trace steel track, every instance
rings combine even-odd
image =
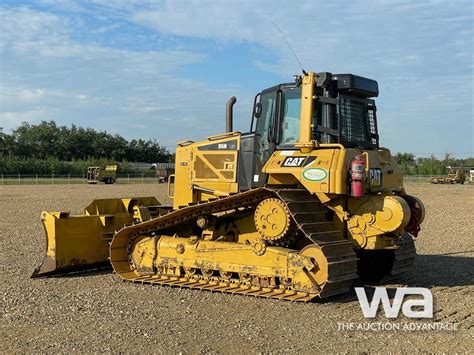
[[[348,291],[353,280],[357,278],[357,259],[350,241],[344,239],[342,231],[334,229],[333,225],[327,218],[327,210],[317,198],[304,189],[282,188],[267,186],[228,196],[212,199],[203,203],[192,204],[145,222],[125,227],[116,233],[111,244],[111,262],[115,271],[125,280],[135,282],[192,288],[286,300],[307,302],[317,297],[322,298],[344,293]],[[274,287],[263,287],[254,285],[249,282],[234,278],[230,280],[215,276],[206,277],[201,275],[167,276],[162,275],[142,276],[133,270],[127,254],[127,248],[130,238],[134,238],[144,235],[159,235],[164,229],[168,232],[177,226],[187,223],[194,223],[195,219],[204,214],[214,214],[240,208],[256,207],[259,202],[268,197],[278,197],[286,204],[290,212],[293,222],[297,227],[300,237],[304,237],[321,248],[328,261],[328,281],[323,285],[318,285],[319,289],[317,293],[298,292],[292,289],[291,285],[281,285]]]

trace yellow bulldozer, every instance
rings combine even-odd
[[[414,241],[424,217],[424,207],[420,200],[405,193],[402,175],[389,150],[380,147],[374,97],[378,96],[377,81],[350,74],[304,73],[291,82],[265,89],[255,97],[249,132],[244,133],[233,131],[233,96],[227,104],[226,133],[211,136],[199,142],[183,141],[177,144],[175,174],[168,180],[168,191],[173,199],[173,206],[161,205],[154,197],[119,198],[93,201],[80,216],[62,212],[43,212],[42,219],[46,233],[47,251],[43,262],[34,272],[33,277],[91,268],[110,263],[118,277],[133,282],[182,287],[302,302],[349,292],[354,279],[382,280],[385,276],[399,274],[410,268],[416,255]]]

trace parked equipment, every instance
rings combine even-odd
[[[430,183],[435,184],[464,184],[466,180],[466,175],[463,168],[456,168],[448,167],[449,171],[448,175],[446,176],[431,177],[429,180]]]
[[[152,164],[152,169],[154,169],[156,174],[156,176],[158,179],[158,183],[167,183],[169,179],[170,176],[174,174],[175,169],[174,168],[174,163],[154,163],[156,164]]]
[[[87,180],[88,184],[96,184],[100,182],[104,182],[106,184],[113,184],[116,180],[117,165],[106,165],[105,170],[97,166],[89,167],[87,173]]]
[[[308,301],[347,292],[356,278],[381,280],[384,276],[399,274],[411,267],[416,253],[414,243],[424,217],[422,201],[405,193],[401,171],[387,148],[380,148],[374,97],[378,96],[377,81],[349,74],[305,73],[292,83],[279,84],[256,95],[249,133],[232,131],[232,107],[236,100],[232,97],[227,105],[226,133],[209,137],[201,142],[179,141],[176,153],[176,173],[168,181],[169,194],[174,181],[173,206],[162,206],[153,198],[95,200],[80,217],[58,212],[44,212],[42,218],[46,230],[47,256],[33,276],[93,266],[110,258],[113,269],[122,279],[135,282],[185,287],[296,301]]]

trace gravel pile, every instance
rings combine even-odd
[[[94,198],[156,195],[161,201],[165,200],[165,185],[144,185],[114,185],[86,186],[82,185],[42,186],[0,186],[0,204],[1,208],[0,231],[1,286],[0,291],[1,335],[0,352],[102,352],[106,351],[161,352],[283,352],[287,351],[316,352],[378,351],[409,352],[416,350],[441,352],[450,351],[467,351],[472,348],[474,332],[472,310],[474,287],[474,186],[439,186],[420,184],[408,185],[408,191],[422,199],[427,208],[427,215],[417,245],[420,254],[412,271],[397,280],[388,281],[387,286],[411,285],[431,288],[435,302],[435,322],[459,322],[458,332],[388,332],[338,331],[338,322],[365,322],[354,293],[311,304],[293,303],[183,289],[125,283],[106,271],[78,275],[39,279],[30,279],[30,274],[42,259],[45,247],[43,232],[39,217],[42,210],[64,210],[78,213]],[[387,322],[381,313],[375,321]]]

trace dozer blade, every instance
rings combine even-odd
[[[144,197],[142,198],[107,199],[95,200],[85,208],[83,215],[71,215],[67,212],[43,212],[41,218],[45,232],[46,242],[46,254],[40,266],[35,269],[31,277],[36,277],[73,272],[88,269],[93,269],[110,265],[109,260],[109,243],[116,231],[127,225],[149,219],[168,209],[160,205],[155,197]]]

